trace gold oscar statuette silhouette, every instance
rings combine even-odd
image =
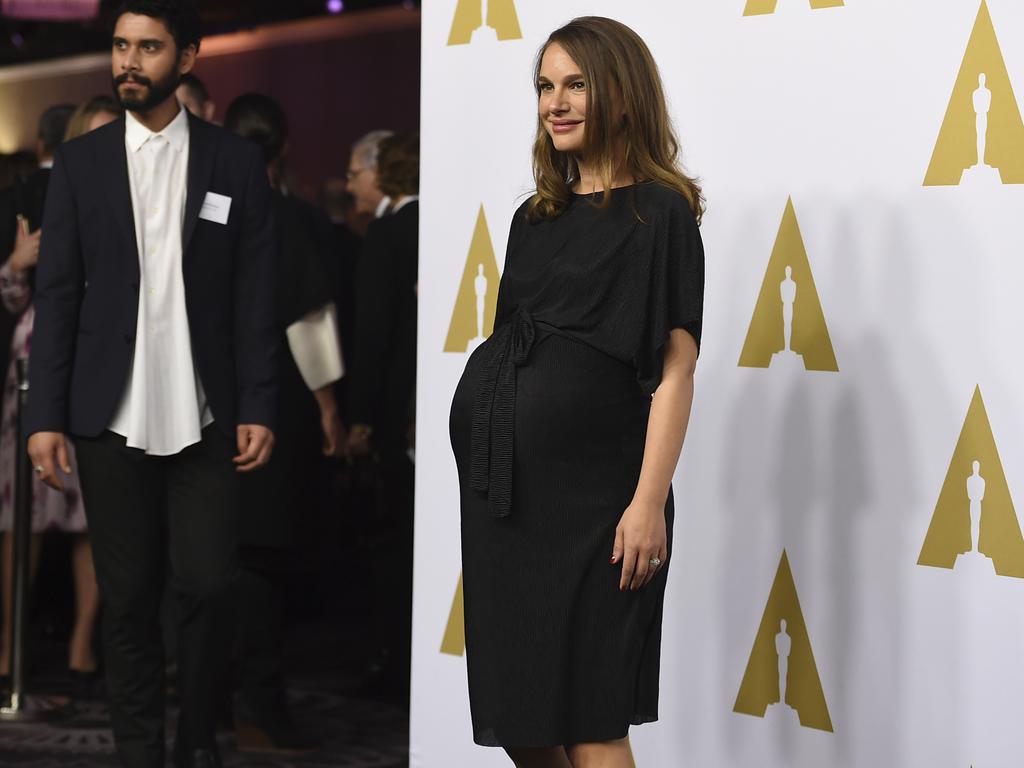
[[[787,554],[783,551],[735,703],[734,712],[758,717],[791,721],[795,726],[794,709],[801,726],[831,732],[833,728]]]
[[[750,323],[738,365],[742,367],[838,372],[838,366],[793,203],[789,198],[786,206]]]
[[[481,204],[467,255],[444,347],[444,352],[461,353],[471,352],[492,333],[497,304],[497,291],[500,279],[491,238],[484,210]]]
[[[523,37],[514,0],[458,0],[447,46],[462,45],[480,42],[517,40]]]
[[[981,391],[977,385],[971,401],[944,480],[918,560],[919,565],[963,571],[975,571],[986,574],[1024,578],[1024,541]]]
[[[1024,126],[1010,77],[1003,57],[987,2],[982,0],[939,132],[924,180],[924,186],[993,186],[1024,183]]]
[[[778,2],[778,0],[747,0],[743,14],[745,16],[766,15],[775,13]],[[844,0],[793,0],[802,3],[808,3],[810,8],[814,10],[842,7],[844,6]]]
[[[462,656],[465,652],[465,636],[463,590],[463,577],[460,573],[440,649],[440,653],[456,656]]]

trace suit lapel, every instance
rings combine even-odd
[[[209,190],[209,184],[213,172],[217,146],[217,137],[213,132],[209,131],[205,123],[189,114],[189,160],[187,193],[185,219],[182,240],[182,253],[186,254],[199,217],[206,194]]]
[[[112,128],[106,132],[105,139],[108,143],[103,152],[105,156],[100,164],[107,165],[106,157],[111,159],[112,174],[103,174],[106,180],[107,192],[106,197],[112,206],[115,219],[121,231],[122,239],[129,246],[124,250],[127,254],[134,257],[131,261],[133,271],[137,274],[139,269],[139,255],[131,193],[125,138],[125,121],[123,117],[118,121],[120,131]]]

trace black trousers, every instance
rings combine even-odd
[[[393,683],[403,697],[408,696],[411,651],[415,466],[406,454],[403,434],[401,442],[380,450],[378,502],[382,537],[378,542],[378,552],[371,569],[377,602],[376,625],[378,648],[389,651]]]
[[[235,719],[249,721],[264,729],[279,725],[291,725],[284,671],[285,569],[288,553],[267,548],[242,548],[241,553],[241,569],[238,582],[238,618],[236,644],[239,705]]]
[[[224,678],[234,622],[232,592],[237,574],[237,475],[231,460],[235,446],[214,427],[207,427],[200,442],[173,456],[155,457],[127,447],[124,438],[109,432],[92,439],[75,438],[76,454],[104,614],[105,659],[112,725],[120,759],[126,768],[164,768],[164,661],[160,622],[161,600],[166,580],[176,601],[180,710],[177,734],[178,749],[215,748],[216,714],[226,683]]]

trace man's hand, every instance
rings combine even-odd
[[[324,439],[323,444],[323,453],[326,457],[337,458],[347,458],[349,454],[348,435],[336,411],[321,411],[321,427]]]
[[[323,436],[323,454],[328,457],[343,458],[349,458],[348,436],[339,416],[334,390],[334,385],[331,383],[313,392],[320,412],[321,428]]]
[[[238,472],[250,472],[263,466],[269,462],[272,452],[274,440],[273,432],[265,426],[257,425],[237,425],[237,443],[239,454],[233,460]]]
[[[72,471],[69,460],[66,439],[64,434],[57,432],[39,432],[30,436],[28,443],[28,450],[37,478],[55,490],[64,491],[63,485],[57,473],[58,466],[65,475],[70,475]]]
[[[373,431],[370,426],[363,424],[353,424],[349,432],[348,441],[349,451],[352,456],[363,456],[368,455],[371,451],[370,438]]]
[[[18,273],[23,273],[32,268],[38,263],[41,235],[41,229],[33,233],[29,233],[29,223],[27,219],[19,215],[17,219],[17,229],[15,245],[9,260],[12,270]]]

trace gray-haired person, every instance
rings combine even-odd
[[[374,130],[357,140],[353,146],[347,172],[347,189],[355,199],[356,212],[371,214],[378,218],[387,213],[391,201],[379,188],[377,173],[377,163],[381,142],[393,135],[391,130]]]

